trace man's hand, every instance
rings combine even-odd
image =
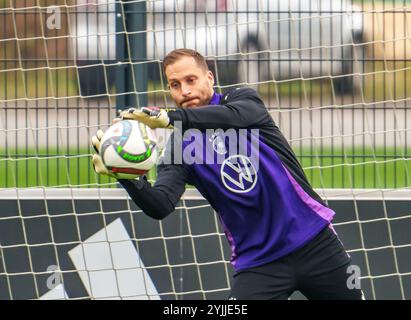
[[[135,120],[143,123],[148,126],[152,129],[161,128],[168,128],[170,129],[174,127],[170,124],[170,120],[167,113],[167,109],[164,109],[156,107],[144,107],[140,109],[131,108],[127,110],[120,113],[120,118],[124,120]]]
[[[100,152],[100,148],[101,140],[104,134],[104,132],[100,129],[99,129],[96,134],[97,135],[92,136],[91,142],[92,140],[92,145],[98,155]]]
[[[92,145],[96,152],[96,154],[93,154],[92,159],[93,167],[96,173],[99,174],[105,175],[113,178],[117,178],[117,177],[116,173],[114,173],[108,170],[104,164],[100,155],[99,154],[100,150],[101,140],[104,134],[103,130],[98,130],[95,136],[92,137],[91,142],[92,140]]]

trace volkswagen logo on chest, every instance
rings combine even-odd
[[[238,193],[245,193],[251,191],[255,186],[258,179],[258,176],[254,166],[248,157],[241,155],[234,155],[227,158],[223,163],[221,167],[221,178],[224,185],[227,189],[233,192]]]

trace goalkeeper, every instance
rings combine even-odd
[[[271,117],[255,90],[248,88],[232,89],[221,95],[213,91],[214,77],[202,55],[191,49],[178,49],[169,53],[162,62],[171,94],[178,108],[171,110],[144,108],[140,110],[130,109],[119,114],[122,119],[137,120],[153,128],[172,128],[180,124],[184,132],[191,129],[202,138],[202,156],[211,153],[211,158],[220,155],[227,157],[222,164],[210,164],[206,161],[189,163],[183,159],[181,163],[168,161],[182,157],[175,157],[177,153],[184,154],[188,141],[178,141],[176,132],[172,133],[157,168],[157,179],[153,187],[144,176],[137,180],[119,180],[135,203],[149,216],[156,219],[162,219],[173,212],[185,189],[186,184],[194,185],[219,215],[232,251],[231,262],[235,271],[229,299],[286,299],[297,289],[309,299],[363,299],[362,291],[349,285],[350,274],[346,272],[352,260],[346,252],[331,224],[334,213],[313,190],[291,148]],[[236,130],[247,129],[247,145],[252,138],[251,129],[258,129],[258,164],[242,153],[230,158],[226,152],[225,145],[216,143],[217,136],[207,140],[205,129]],[[92,162],[97,173],[115,176],[106,169],[99,155],[95,154]],[[91,140],[98,153],[100,140],[103,134],[101,130]]]

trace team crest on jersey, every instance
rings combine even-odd
[[[220,135],[222,134],[217,133],[215,134],[213,134],[211,138],[209,140],[212,144],[213,150],[217,153],[223,155],[227,153],[227,149],[225,145],[224,138],[225,137]]]
[[[221,170],[221,178],[224,185],[227,189],[233,192],[238,193],[245,193],[251,191],[255,186],[257,182],[258,178],[257,172],[254,166],[250,160],[247,156],[239,155],[234,155],[229,157],[222,163]]]

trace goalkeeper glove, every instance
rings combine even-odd
[[[92,140],[92,145],[96,152],[96,154],[93,154],[92,159],[93,168],[97,174],[105,175],[113,178],[117,178],[117,174],[112,172],[109,170],[107,168],[104,164],[100,155],[99,154],[101,142],[102,136],[103,138],[104,133],[102,130],[98,130],[95,136],[92,137],[91,142]]]
[[[152,129],[161,128],[167,128],[172,129],[173,127],[170,123],[170,119],[167,112],[171,109],[160,108],[158,107],[144,107],[140,110],[133,108],[129,109],[120,113],[120,118],[124,120],[126,119],[131,120],[135,120],[143,123],[148,126]]]

